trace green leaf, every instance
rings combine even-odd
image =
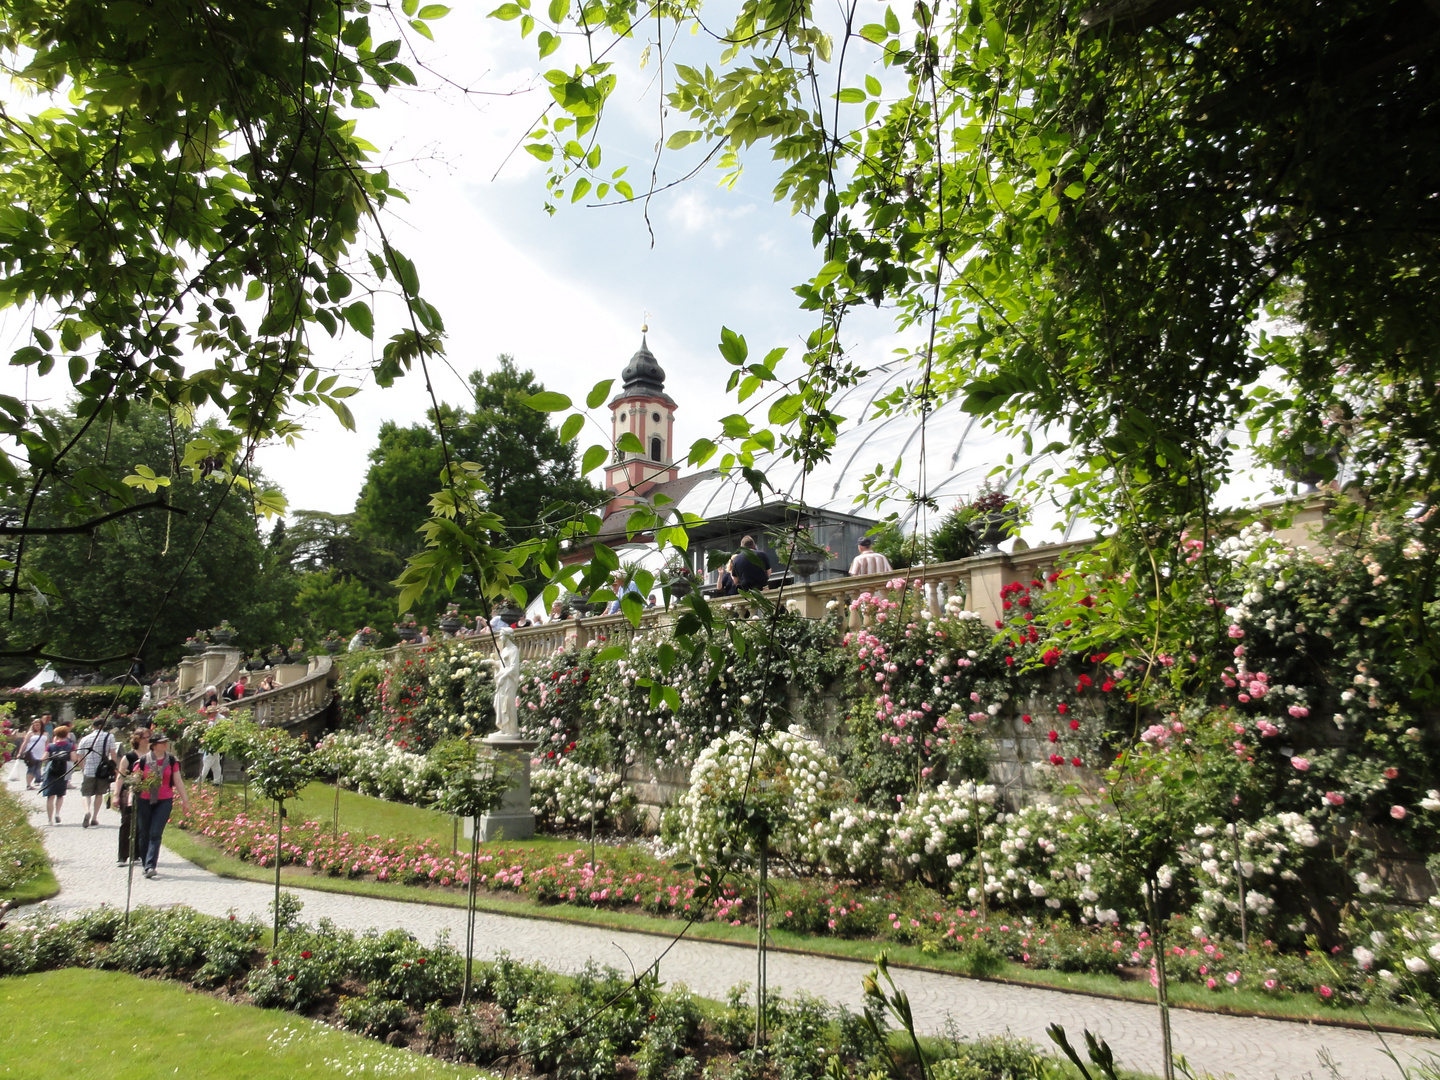
[[[597,383],[587,395],[586,404],[588,408],[597,408],[604,404],[615,381],[614,379],[607,379]]]
[[[570,7],[570,0],[550,0],[548,11],[549,18],[552,23],[559,24],[563,22],[568,15]]]
[[[883,25],[877,24],[867,24],[861,28],[859,32],[861,37],[876,44],[882,44],[889,38],[889,33]]]
[[[882,85],[878,79],[872,75],[866,75],[865,78],[866,89],[871,96],[878,97],[882,94]]]
[[[852,103],[856,104],[865,102],[866,96],[865,92],[858,88],[845,88],[840,90],[837,96],[839,101],[843,103]]]
[[[732,414],[722,418],[721,423],[725,436],[729,438],[742,438],[748,436],[751,431],[751,422],[741,414]]]
[[[697,130],[682,130],[673,133],[666,141],[666,148],[674,150],[682,149],[694,142],[698,141],[704,137],[704,132]]]
[[[576,438],[583,427],[585,418],[582,414],[576,413],[566,418],[560,429],[560,437],[563,442],[569,442]]]
[[[770,423],[778,425],[787,424],[793,420],[801,413],[804,402],[803,394],[793,393],[784,396],[773,403],[769,411],[768,419]]]
[[[562,411],[572,407],[572,401],[568,396],[552,391],[543,391],[527,398],[525,404],[536,411],[548,413]]]
[[[430,4],[419,10],[418,14],[418,18],[426,20],[440,19],[447,15],[451,10],[449,7],[437,4]]]
[[[345,319],[350,326],[365,337],[373,339],[373,313],[367,303],[358,301],[344,308]]]
[[[645,454],[645,448],[636,435],[632,432],[622,432],[615,446],[619,451],[640,454]]]
[[[625,658],[627,651],[624,646],[610,646],[600,651],[593,656],[592,662],[597,664],[610,663]]]
[[[748,357],[748,346],[744,337],[735,333],[727,327],[722,326],[719,348],[720,353],[730,364],[738,366],[743,365]]]
[[[264,283],[258,280],[253,280],[248,283],[246,294],[246,301],[253,302],[259,300],[264,294]]]
[[[419,20],[411,20],[409,24],[415,31],[423,36],[428,40],[434,41],[433,34],[425,23]]]
[[[583,455],[580,472],[584,475],[589,473],[604,463],[609,456],[609,451],[604,446],[596,444],[586,449]]]
[[[832,260],[826,264],[813,280],[813,284],[816,289],[824,288],[832,282],[845,271],[845,263],[840,260]]]

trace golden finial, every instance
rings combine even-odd
[[[644,313],[642,325],[642,334],[648,334],[648,323],[649,313],[647,309]]]

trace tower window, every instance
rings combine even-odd
[[[627,419],[627,414],[623,412],[619,416],[619,420],[623,422]]]
[[[661,420],[660,414],[657,412],[652,414],[652,423],[659,424]]]
[[[650,448],[650,453],[651,459],[657,462],[662,461],[662,443],[660,438],[656,437],[651,439]]]

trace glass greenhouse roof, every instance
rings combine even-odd
[[[678,501],[678,510],[711,519],[766,504],[788,500],[815,509],[878,518],[898,509],[906,532],[934,527],[960,497],[977,492],[988,478],[994,486],[1010,492],[1023,482],[1020,472],[1026,465],[1031,478],[1048,468],[1061,473],[1072,463],[1069,453],[1025,454],[1022,439],[997,432],[963,412],[958,396],[936,407],[925,424],[913,413],[880,414],[875,404],[914,376],[914,369],[896,363],[875,372],[837,397],[831,409],[846,418],[831,457],[805,476],[799,463],[771,455],[756,461],[774,489],[761,500],[739,476],[706,475]],[[1237,509],[1275,498],[1282,488],[1294,489],[1277,470],[1255,466],[1247,443],[1237,448],[1235,474],[1216,499],[1217,509]],[[856,504],[866,478],[879,466],[888,472],[898,462],[901,491],[924,489],[940,506],[924,520],[916,521],[917,504],[893,500],[877,509]],[[1088,538],[1097,531],[1090,523],[1065,516],[1052,501],[1041,496],[1021,534],[1029,545]],[[1031,431],[1034,448],[1069,439],[1066,432]]]

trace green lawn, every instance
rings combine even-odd
[[[462,832],[456,833],[453,817],[431,810],[363,795],[341,788],[339,807],[339,830],[361,835],[387,838],[404,836],[434,840],[448,847],[457,836],[462,849],[468,851]],[[288,817],[327,823],[335,821],[335,785],[312,783],[286,805]],[[537,837],[522,843],[506,842],[507,847],[521,846],[540,850],[551,848],[567,853],[577,847],[576,842],[545,837]],[[224,809],[230,809],[243,794],[240,784],[226,784]],[[251,791],[251,810],[258,815],[264,808]]]
[[[471,1067],[448,1064],[327,1027],[290,1013],[225,1003],[174,984],[112,972],[68,969],[0,980],[0,1079],[9,1080],[159,1080],[179,1075],[192,1080],[323,1080],[374,1074],[430,1080],[460,1080],[488,1075]]]
[[[16,794],[0,789],[0,859],[6,860],[0,874],[0,900],[9,900],[20,906],[51,898],[58,894],[59,887],[44,849],[40,832],[31,824],[28,810]],[[17,864],[29,868],[18,871],[13,869]]]

